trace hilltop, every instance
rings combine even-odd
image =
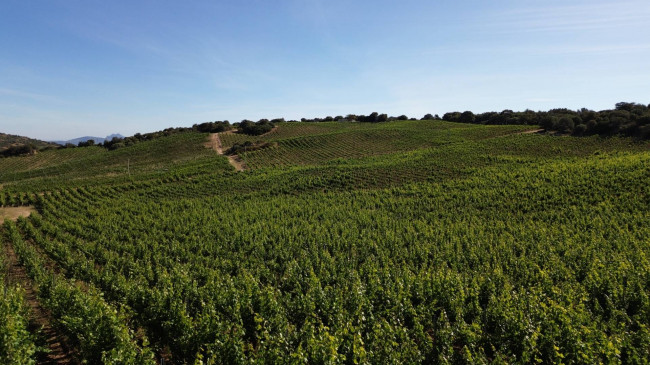
[[[51,147],[57,147],[57,144],[50,142],[43,141],[22,136],[13,135],[2,133],[0,133],[0,151],[7,149],[12,146],[27,145],[32,145],[37,149],[41,149]]]

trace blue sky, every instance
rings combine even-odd
[[[317,117],[378,112],[419,117],[427,113],[454,111],[546,110],[554,107],[606,109],[623,100],[650,104],[650,2],[646,0],[618,1],[547,1],[529,0],[507,1],[385,1],[293,0],[241,1],[3,0],[0,4],[0,131],[48,140],[117,133],[128,135],[216,120]]]

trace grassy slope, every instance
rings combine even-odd
[[[197,351],[221,359],[263,359],[282,362],[289,356],[314,363],[347,360],[376,363],[435,361],[479,362],[498,359],[508,362],[599,362],[644,360],[650,352],[650,285],[649,144],[623,139],[578,138],[515,134],[526,127],[487,127],[435,122],[406,122],[370,125],[330,123],[314,124],[282,124],[278,130],[260,138],[278,142],[279,147],[243,155],[254,170],[234,174],[223,158],[201,148],[205,135],[172,136],[169,140],[145,143],[115,153],[90,149],[87,155],[66,160],[58,185],[67,177],[86,182],[87,187],[44,196],[39,207],[43,220],[57,223],[53,241],[70,234],[88,246],[77,251],[104,267],[104,277],[120,276],[133,285],[133,291],[115,289],[119,279],[104,287],[106,298],[134,307],[133,321],[147,328],[155,347],[170,346],[177,356],[191,363]],[[103,175],[123,169],[123,158],[133,158],[133,178],[144,183],[114,190]],[[179,315],[160,322],[150,323],[153,315]],[[154,300],[141,308],[143,287]],[[250,137],[226,135],[224,144]],[[32,189],[39,189],[45,180],[32,179]],[[18,178],[29,177],[28,170],[15,169]],[[182,168],[189,172],[184,178],[173,178]]]
[[[462,142],[477,140],[515,133],[534,128],[529,126],[483,126],[441,122],[421,121],[403,121],[373,124],[359,123],[283,123],[275,131],[260,137],[248,136],[240,134],[226,134],[221,137],[226,148],[237,142],[250,141],[254,142],[259,140],[278,143],[277,147],[240,154],[248,166],[259,168],[271,166],[308,165],[316,165],[340,158],[357,158],[395,153]]]
[[[109,151],[100,147],[89,147],[46,151],[32,156],[17,157],[0,159],[0,184],[5,184],[5,189],[25,191],[31,189],[47,190],[62,186],[92,184],[96,183],[109,184],[119,181],[129,181],[133,179],[141,179],[154,178],[187,171],[200,170],[212,172],[231,170],[225,158],[218,156],[203,145],[207,140],[206,134],[196,133],[183,133],[146,142],[113,151]]]

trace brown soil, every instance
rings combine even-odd
[[[214,150],[220,155],[223,155],[223,149],[221,141],[219,135],[219,133],[214,133],[210,134],[209,140],[205,145],[205,146]]]
[[[220,155],[224,155],[223,147],[221,140],[219,136],[222,133],[234,133],[234,131],[228,131],[226,132],[216,133],[212,133],[210,136],[209,142],[206,143],[206,147],[211,148],[216,151]],[[248,168],[243,160],[239,156],[235,155],[230,155],[225,157],[227,157],[230,164],[238,171],[244,171]]]
[[[274,126],[270,131],[262,134],[259,136],[263,136],[268,135],[274,132],[278,129],[278,126]]]
[[[0,207],[0,223],[7,219],[15,221],[20,217],[28,217],[33,212],[35,212],[35,208],[32,206],[22,206],[18,207]]]
[[[53,320],[50,312],[41,306],[37,297],[37,292],[34,288],[34,284],[27,274],[25,268],[19,264],[17,255],[10,245],[6,244],[3,247],[4,254],[7,265],[7,274],[6,279],[11,284],[18,284],[24,289],[25,299],[30,308],[30,325],[35,328],[39,329],[45,339],[45,345],[49,351],[38,360],[38,364],[79,364],[75,357],[73,347],[69,345],[70,341],[65,336],[58,332],[52,326]]]
[[[248,169],[248,167],[244,161],[242,160],[240,156],[236,155],[230,155],[228,156],[227,156],[229,161],[232,166],[234,166],[237,171],[243,171]]]
[[[533,134],[540,133],[544,131],[544,129],[536,129],[534,130],[530,130],[517,133],[519,134]]]

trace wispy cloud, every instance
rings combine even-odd
[[[625,1],[627,2],[588,3],[576,5],[569,5],[516,8],[496,15],[485,23],[487,27],[506,32],[534,32],[555,33],[617,28],[626,28],[638,26],[647,26],[650,13],[650,7],[648,1]]]
[[[79,36],[98,43],[106,44],[126,52],[127,57],[135,56],[145,60],[151,66],[146,72],[162,77],[179,77],[188,80],[200,80],[209,82],[215,88],[229,90],[245,90],[255,80],[272,81],[276,77],[260,68],[258,44],[242,44],[234,42],[225,35],[211,34],[213,30],[189,27],[185,29],[162,28],[155,32],[144,31],[133,24],[105,19],[98,22],[80,22],[72,31]]]
[[[465,45],[454,47],[439,47],[422,51],[421,55],[483,55],[496,53],[501,54],[551,55],[590,54],[596,55],[601,54],[613,55],[614,54],[625,54],[645,52],[650,51],[650,42],[639,44],[579,44],[557,45],[556,44],[531,46],[525,45],[492,46],[488,47],[483,46],[469,47]]]
[[[16,97],[26,99],[30,99],[36,101],[55,102],[60,103],[63,101],[53,96],[31,92],[27,92],[19,90],[6,88],[0,88],[0,96]]]

